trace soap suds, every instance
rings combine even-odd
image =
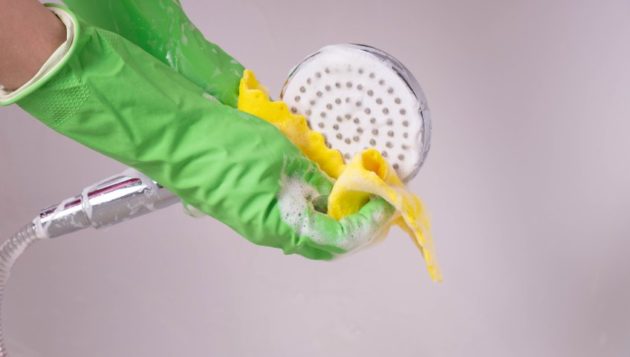
[[[327,234],[315,226],[316,215],[322,215],[321,219],[329,219],[322,214],[315,211],[312,202],[319,194],[315,189],[298,178],[289,177],[285,176],[282,180],[280,192],[278,196],[278,202],[282,220],[293,229],[299,236],[307,237],[317,244],[324,245],[333,245],[349,252],[362,248],[369,244],[380,240],[388,230],[390,225],[384,211],[375,210],[371,219],[362,220],[360,225],[352,224],[348,220],[344,226],[344,219],[338,222],[347,229],[339,236]]]

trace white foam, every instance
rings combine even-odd
[[[300,235],[312,236],[314,234],[310,220],[309,210],[313,210],[311,202],[313,198],[317,197],[318,193],[314,188],[299,179],[284,176],[281,185],[281,190],[278,197],[278,202],[281,213],[282,219]]]
[[[285,176],[282,181],[278,201],[282,220],[288,225],[293,228],[298,235],[310,238],[314,242],[321,245],[333,245],[348,252],[357,250],[379,240],[386,234],[389,227],[389,220],[385,212],[376,210],[370,219],[362,221],[363,225],[350,224],[350,221],[342,219],[337,223],[346,228],[339,236],[331,236],[317,227],[315,220],[320,219],[332,219],[317,211],[313,208],[312,201],[318,196],[318,192],[300,179]]]

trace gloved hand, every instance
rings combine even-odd
[[[237,106],[239,82],[243,74],[243,66],[218,46],[206,40],[203,35],[188,18],[181,6],[179,0],[159,1],[131,0],[64,0],[65,4],[79,17],[92,25],[118,34],[140,47],[215,97],[221,102],[232,107]]]
[[[119,35],[79,21],[71,15],[75,29],[75,37],[68,54],[56,72],[45,82],[36,83],[31,93],[17,103],[27,111],[55,130],[102,153],[137,169],[166,187],[190,204],[227,224],[254,243],[281,248],[287,253],[297,253],[313,259],[328,259],[359,247],[383,234],[394,214],[393,208],[382,199],[372,199],[358,213],[337,221],[314,209],[313,203],[331,191],[331,181],[272,125],[222,103],[206,91]],[[217,84],[212,91],[220,95],[222,86]]]

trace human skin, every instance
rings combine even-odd
[[[8,90],[15,90],[32,78],[50,56],[66,39],[66,29],[62,22],[51,12],[37,0],[0,0],[0,43],[0,84]]]

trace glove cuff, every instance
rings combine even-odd
[[[73,13],[65,8],[55,4],[46,4],[47,7],[62,21],[66,28],[66,41],[55,50],[32,78],[19,88],[13,91],[8,91],[0,85],[0,106],[5,106],[16,102],[38,89],[40,87],[60,70],[71,56],[74,50],[76,43],[75,39],[79,30],[79,23]]]

